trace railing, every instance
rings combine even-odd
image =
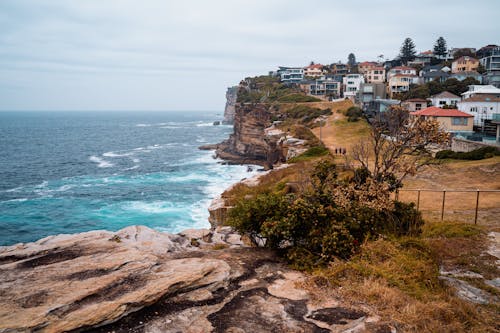
[[[441,189],[443,190],[425,189],[399,189],[395,194],[395,199],[400,201],[400,196],[401,192],[416,192],[417,195],[416,200],[416,206],[417,210],[420,210],[421,200],[421,192],[428,192],[441,193],[441,196],[435,197],[434,203],[436,203],[439,199],[441,208],[440,210],[441,216],[441,220],[445,219],[444,218],[446,201],[446,193],[475,193],[474,218],[474,223],[477,224],[479,208],[480,198],[480,193],[492,193],[499,194],[500,190],[449,190]],[[500,200],[494,200],[495,208],[500,208]],[[414,201],[406,199],[402,199],[402,201]],[[466,205],[468,202],[462,202],[462,205]],[[463,198],[459,199],[462,200]]]

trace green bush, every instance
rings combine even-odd
[[[328,154],[329,150],[323,146],[315,146],[308,149],[308,150],[301,154],[288,160],[289,163],[295,163],[307,160],[312,158],[324,156]]]
[[[348,122],[355,122],[359,120],[362,116],[362,111],[359,107],[353,106],[352,106],[345,113],[348,118]]]
[[[479,160],[491,157],[500,155],[500,151],[497,147],[487,146],[489,147],[484,147],[468,152],[454,152],[450,150],[445,150],[437,152],[435,156],[436,159],[446,159],[451,158],[449,159],[472,160]]]
[[[354,190],[354,183],[338,180],[335,165],[327,161],[320,161],[311,174],[311,189],[302,192],[284,195],[273,193],[263,193],[249,200],[240,200],[229,213],[228,223],[241,233],[249,235],[251,239],[264,238],[265,246],[275,249],[299,269],[307,269],[330,262],[335,258],[349,258],[366,239],[377,237],[382,232],[400,235],[418,234],[423,223],[420,215],[413,206],[397,202],[391,210],[378,209],[365,198],[372,196],[376,200],[379,195],[384,196],[380,192],[366,196],[366,192]]]

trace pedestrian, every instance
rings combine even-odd
[[[338,151],[336,147],[335,150],[335,155],[337,155]]]

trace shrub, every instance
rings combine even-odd
[[[497,147],[487,146],[489,147],[484,147],[468,152],[454,152],[450,150],[445,150],[437,152],[435,156],[436,159],[448,159],[446,158],[465,160],[479,160],[491,157],[500,155],[500,151]]]
[[[366,239],[377,237],[380,232],[406,235],[418,233],[423,222],[420,215],[411,204],[395,203],[394,208],[385,208],[384,198],[388,197],[388,193],[369,183],[362,186],[350,181],[338,180],[335,165],[328,161],[322,161],[317,163],[311,175],[309,188],[301,192],[284,195],[276,193],[262,193],[249,200],[240,200],[229,213],[228,223],[240,232],[249,235],[256,243],[259,238],[265,240],[265,246],[275,249],[300,269],[309,269],[315,266],[326,264],[336,258],[349,258]]]
[[[308,102],[320,102],[321,100],[317,98],[297,93],[292,93],[278,98],[278,101],[287,103],[287,102],[291,103]]]
[[[301,154],[288,160],[289,163],[295,163],[307,160],[312,158],[324,156],[328,154],[329,153],[328,149],[323,146],[315,146],[308,149],[308,150]]]
[[[353,106],[347,110],[345,114],[348,118],[348,122],[355,122],[359,120],[362,116],[362,111],[359,107]]]

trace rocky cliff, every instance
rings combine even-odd
[[[309,293],[296,285],[304,281],[305,275],[288,269],[268,250],[244,247],[241,237],[227,228],[220,228],[216,231],[204,230],[188,230],[177,235],[158,232],[142,226],[132,226],[117,232],[95,231],[72,235],[51,236],[36,242],[0,248],[0,332],[147,332],[151,333],[196,332],[337,332],[362,330],[378,319],[363,309],[346,309],[333,300],[321,303],[313,302]]]
[[[274,164],[285,161],[286,155],[283,150],[283,146],[280,140],[285,134],[281,132],[270,133],[265,130],[272,125],[272,118],[273,114],[270,110],[269,105],[262,103],[252,103],[244,104],[240,103],[235,106],[234,127],[234,133],[226,140],[217,146],[216,155],[223,159],[237,163],[252,164],[257,164],[265,166],[267,168],[272,168]]]
[[[234,122],[235,111],[235,107],[237,100],[237,98],[238,86],[232,86],[234,87],[229,87],[226,92],[226,103],[224,113],[224,118],[223,123],[226,124],[233,124]]]

